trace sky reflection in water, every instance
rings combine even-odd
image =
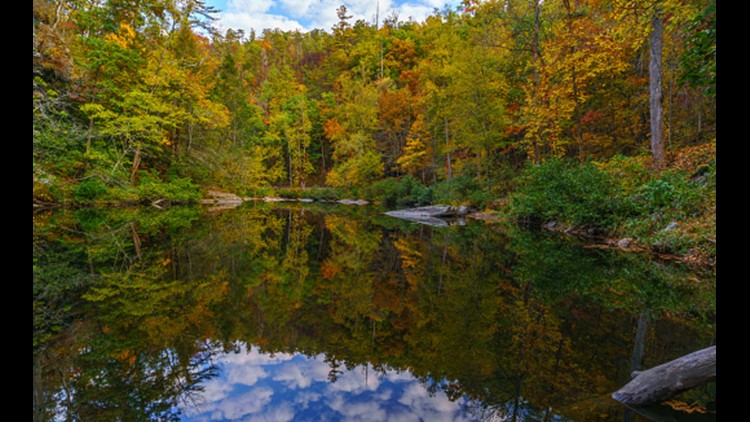
[[[384,374],[360,365],[350,370],[342,368],[335,382],[328,381],[331,368],[322,355],[309,358],[301,354],[278,353],[271,355],[253,349],[249,351],[243,345],[238,353],[221,354],[216,361],[220,371],[219,375],[204,384],[204,391],[196,397],[196,406],[183,409],[184,421],[223,421],[232,420],[255,421],[317,421],[321,420],[394,421],[466,421],[475,419],[464,412],[467,401],[463,396],[452,402],[442,390],[432,393],[412,375],[407,372],[388,370]]]

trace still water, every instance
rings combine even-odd
[[[374,207],[317,204],[273,206],[249,203],[217,213],[197,207],[59,211],[34,215],[34,420],[317,421],[321,420],[426,421],[583,421],[714,420],[714,382],[680,396],[672,405],[636,412],[620,405],[609,396],[629,379],[639,318],[646,320],[643,368],[650,367],[714,343],[715,283],[713,272],[585,245],[578,241],[509,224],[489,225],[480,221],[447,227],[432,227],[393,219]]]

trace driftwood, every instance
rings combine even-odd
[[[631,406],[645,406],[666,400],[681,392],[685,391],[716,378],[716,346],[711,346],[641,372],[635,371],[632,380],[620,389],[612,394],[613,398],[624,404]]]

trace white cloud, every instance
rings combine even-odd
[[[455,421],[467,419],[461,415],[461,407],[460,403],[463,399],[453,402],[441,391],[432,396],[422,384],[415,382],[407,386],[402,396],[398,401],[409,408],[423,420],[438,421]]]
[[[289,14],[292,18],[302,18],[306,16],[310,8],[315,4],[321,3],[319,0],[280,0],[280,4],[282,9]]]
[[[227,7],[227,10],[240,12],[248,14],[265,13],[271,8],[274,2],[273,0],[228,0],[226,7]]]
[[[228,353],[219,359],[222,363],[233,365],[246,365],[250,364],[257,365],[266,365],[290,360],[294,358],[295,354],[283,353],[276,353],[272,356],[267,353],[260,353],[257,349],[248,351],[244,345],[240,345],[238,353]]]
[[[244,420],[246,422],[287,422],[293,420],[295,415],[292,405],[288,402],[283,402],[267,410],[266,413],[254,415]]]
[[[268,376],[262,367],[250,365],[233,365],[227,367],[227,380],[232,384],[241,384],[251,386],[256,384],[258,380],[262,379]]]
[[[232,390],[232,386],[229,384],[217,379],[212,379],[205,384],[204,390],[201,396],[204,401],[209,403],[219,401],[227,397]]]
[[[283,381],[288,388],[307,388],[315,381],[326,381],[329,370],[328,365],[317,359],[306,359],[304,360],[296,360],[292,362],[284,363],[279,369],[275,370],[274,375],[272,379],[276,381]]]
[[[216,23],[222,33],[227,29],[231,28],[236,29],[242,29],[247,33],[254,29],[258,36],[265,29],[280,29],[285,31],[304,30],[305,28],[298,22],[287,17],[280,15],[262,13],[254,14],[243,12],[235,12],[227,11],[220,14],[220,21]]]
[[[388,422],[420,422],[427,419],[421,419],[419,415],[414,413],[410,413],[410,412],[398,409],[397,411],[391,412],[388,416]]]
[[[374,402],[346,402],[342,395],[337,394],[330,403],[330,408],[334,410],[343,416],[343,420],[360,421],[381,421],[388,420],[386,411],[380,407],[378,403]]]
[[[309,403],[317,401],[322,397],[320,394],[310,391],[301,391],[295,396],[294,403],[301,406],[302,409],[306,409],[309,405]]]
[[[219,403],[218,408],[222,413],[223,418],[227,419],[236,420],[244,416],[251,415],[259,412],[270,402],[274,392],[269,388],[263,387],[259,387],[246,392],[238,396],[229,398]]]
[[[227,398],[233,390],[233,386],[220,379],[211,379],[204,384],[204,390],[197,398],[195,406],[190,406],[183,409],[186,416],[194,418],[201,414],[204,416],[201,420],[207,420],[206,415],[211,414],[211,419],[217,419],[221,418],[221,412],[217,410],[217,404]]]
[[[400,21],[406,21],[410,20],[419,21],[423,21],[433,12],[433,7],[428,5],[414,4],[403,4],[396,9]]]
[[[249,33],[252,28],[258,35],[265,29],[297,30],[306,31],[317,29],[329,31],[338,21],[337,10],[342,3],[347,7],[347,14],[352,16],[351,23],[361,20],[373,24],[378,10],[378,2],[371,0],[228,0],[215,25],[223,32],[228,28],[242,29]],[[399,3],[393,0],[381,0],[379,6],[380,21],[396,12],[400,20],[405,21],[411,18],[422,22],[435,8],[442,9],[446,1],[450,4],[457,4],[458,0],[416,0],[409,2]]]
[[[338,377],[337,381],[329,385],[327,390],[331,392],[336,392],[338,391],[358,394],[367,390],[372,391],[376,391],[380,384],[379,374],[372,369],[366,371],[364,367],[359,366],[350,371],[346,371]]]
[[[383,391],[376,393],[374,396],[375,399],[383,402],[388,401],[391,397],[393,393],[392,389],[388,388],[384,388]]]
[[[406,371],[400,371],[392,370],[387,372],[386,379],[390,382],[396,383],[397,382],[411,381],[415,378],[412,374]]]

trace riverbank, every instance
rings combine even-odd
[[[716,263],[716,186],[715,142],[703,145],[679,149],[670,153],[666,170],[653,171],[649,156],[624,157],[618,156],[606,161],[586,162],[553,159],[541,164],[529,165],[512,179],[504,181],[506,188],[500,190],[498,183],[481,185],[471,178],[462,176],[425,186],[413,177],[387,178],[359,188],[308,187],[304,188],[274,187],[246,188],[244,192],[228,192],[219,187],[199,186],[184,178],[173,178],[163,181],[154,175],[145,175],[137,186],[112,185],[96,178],[87,179],[77,184],[35,183],[34,208],[62,205],[85,206],[118,206],[139,204],[160,207],[183,203],[199,203],[218,209],[235,206],[245,201],[276,201],[327,202],[351,205],[377,204],[388,209],[403,209],[437,204],[463,206],[473,211],[467,217],[491,222],[512,221],[591,240],[592,247],[615,248],[631,252],[644,252],[697,265],[712,266]]]
[[[544,229],[595,239],[598,245],[632,251],[643,251],[697,265],[714,266],[716,262],[716,182],[715,143],[677,150],[670,155],[668,169],[653,171],[648,157],[620,157],[604,162],[573,163],[569,161],[555,160],[526,169],[521,176],[519,186],[509,197],[507,206],[497,211],[512,220],[538,226]]]

